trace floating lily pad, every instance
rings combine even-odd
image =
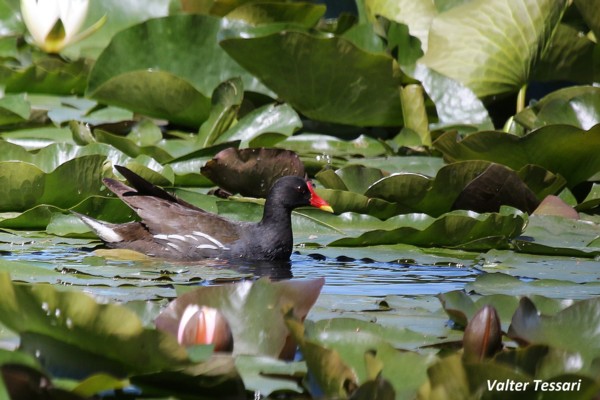
[[[476,250],[507,247],[508,241],[521,233],[525,223],[523,217],[517,214],[512,214],[509,210],[505,210],[500,213],[484,214],[479,214],[456,211],[448,213],[434,220],[430,225],[423,229],[419,229],[411,227],[401,227],[391,230],[375,230],[367,232],[356,238],[343,238],[328,244],[332,246],[363,246],[387,244],[404,243],[427,247],[450,247],[471,250]]]
[[[594,183],[590,191],[586,197],[576,208],[579,211],[584,211],[589,212],[589,211],[597,208],[600,204],[600,184]]]
[[[104,156],[94,155],[76,158],[63,164],[50,173],[46,174],[35,166],[28,163],[4,161],[0,169],[3,183],[2,190],[3,203],[1,211],[23,211],[36,205],[48,204],[64,208],[70,207],[90,196],[105,193],[100,184],[102,176],[102,165],[105,160]],[[63,182],[79,182],[79,184],[65,186]]]
[[[49,233],[57,235],[74,236],[89,236],[89,229],[82,225],[80,221],[69,219],[64,219],[59,222],[59,216],[68,211],[66,209],[51,205],[42,204],[33,207],[21,213],[17,212],[12,212],[0,213],[0,227],[12,229],[24,229],[45,230]],[[71,210],[95,217],[104,220],[115,222],[127,222],[133,217],[132,212],[124,203],[117,199],[97,196],[92,196],[85,199],[71,208]]]
[[[541,279],[528,282],[523,282],[519,278],[501,273],[491,273],[478,276],[475,281],[467,284],[465,289],[482,295],[493,294],[523,295],[528,296],[537,294],[548,297],[557,298],[565,298],[580,299],[600,294],[600,284],[597,282],[589,282],[582,284],[566,280],[550,279]]]
[[[159,147],[154,145],[143,145],[141,146],[135,143],[135,141],[127,137],[112,134],[97,128],[94,132],[95,139],[99,142],[108,144],[124,153],[128,156],[134,158],[143,154],[151,157],[160,162],[167,162],[173,159],[174,157]]]

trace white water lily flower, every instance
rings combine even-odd
[[[104,17],[87,30],[79,35],[79,32],[85,20],[88,10],[89,0],[21,0],[21,12],[25,23],[36,45],[46,52],[51,53],[58,53],[66,46],[85,37],[94,32],[102,26],[106,18]]]

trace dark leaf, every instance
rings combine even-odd
[[[535,195],[519,177],[515,172],[499,164],[491,164],[485,171],[470,182],[459,195],[452,206],[452,209],[462,209],[475,211],[480,213],[485,212],[497,212],[502,205],[508,205],[529,213],[533,212],[539,203]]]
[[[228,148],[220,152],[201,169],[201,173],[220,187],[231,193],[239,193],[245,196],[258,197],[265,197],[275,181],[284,176],[290,175],[304,177],[305,173],[303,163],[294,152],[282,149],[252,148],[244,149]]]

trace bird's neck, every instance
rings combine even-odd
[[[267,198],[264,209],[263,216],[261,222],[262,225],[271,225],[273,224],[285,228],[291,228],[291,212],[292,210],[281,205],[280,203],[274,202]]]

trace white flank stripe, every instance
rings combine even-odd
[[[193,231],[192,234],[206,239],[213,243],[220,248],[226,249],[225,248],[225,246],[219,241],[213,237],[209,235],[199,231]]]
[[[123,241],[123,237],[117,233],[114,229],[102,223],[90,218],[83,218],[86,223],[96,232],[101,239],[107,242],[119,242]]]
[[[166,246],[169,246],[177,250],[180,250],[180,247],[177,245],[173,243],[169,242],[165,243],[168,245]]]
[[[201,249],[212,249],[214,250],[219,249],[216,246],[208,244],[201,244],[197,246],[196,247],[196,248]]]
[[[197,242],[198,241],[200,240],[195,236],[193,235],[185,235],[185,237],[193,240]]]
[[[176,239],[182,241],[186,241],[185,237],[181,235],[176,234],[172,234],[167,236],[169,239]]]
[[[155,240],[156,239],[159,239],[168,240],[168,235],[162,234],[157,234],[159,235],[154,235]]]

